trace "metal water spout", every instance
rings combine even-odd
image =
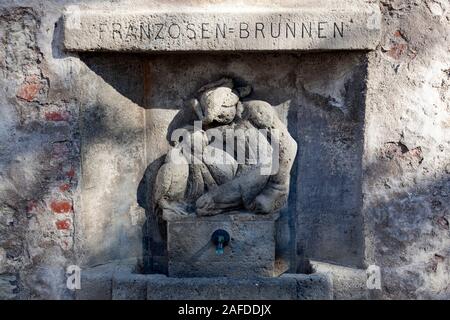
[[[211,239],[212,243],[213,242],[216,247],[216,254],[221,256],[224,252],[224,247],[227,246],[230,240],[230,236],[228,232],[222,229],[218,229],[212,234]]]

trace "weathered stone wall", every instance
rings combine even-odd
[[[450,60],[450,6],[448,1],[428,1],[380,1],[384,19],[384,31],[381,45],[375,52],[370,54],[365,129],[364,174],[364,212],[366,232],[366,260],[381,266],[382,270],[385,298],[450,298],[450,233],[449,229],[450,209]]]
[[[149,67],[139,56],[99,58],[66,53],[62,48],[61,16],[65,6],[101,7],[130,6],[131,1],[21,1],[0,3],[0,299],[72,298],[72,293],[66,289],[64,270],[70,264],[95,264],[142,255],[140,227],[144,219],[142,210],[136,205],[138,186],[146,166],[161,155],[149,153],[145,141],[141,141],[143,127],[151,123],[156,137],[167,121],[161,108],[142,110],[141,106],[150,107],[153,98],[144,95],[158,86],[157,77],[139,79],[132,76]],[[360,160],[356,154],[354,162],[338,164],[343,153],[361,152],[363,176],[355,180],[362,183],[362,225],[365,235],[364,247],[358,242],[352,265],[359,264],[358,258],[365,252],[365,264],[376,264],[381,267],[383,279],[383,297],[388,298],[450,298],[450,206],[450,58],[449,45],[450,6],[446,0],[383,0],[379,4],[383,14],[383,35],[381,45],[368,55],[365,101],[364,150],[335,150],[338,169],[350,168]],[[353,91],[341,81],[328,81],[323,85],[314,81],[311,88],[317,101],[345,101]],[[133,1],[133,5],[165,5],[219,3],[227,1],[141,1]],[[325,211],[315,223],[317,227],[329,225],[329,217]],[[330,145],[347,147],[342,139],[330,140]],[[173,98],[176,88],[168,87],[167,97]],[[254,4],[267,5],[269,1],[255,0]],[[295,1],[285,0],[278,3],[294,5]],[[108,206],[98,207],[97,198]],[[342,210],[359,208],[342,205]],[[312,251],[327,250],[313,246]],[[330,235],[325,227],[321,234]],[[279,4],[270,0],[270,6]],[[354,239],[350,233],[348,243]],[[334,199],[339,204],[339,194]],[[82,172],[81,167],[91,170]]]
[[[74,201],[78,184],[79,144],[77,120],[78,116],[78,105],[74,96],[70,94],[69,69],[52,61],[52,30],[42,12],[36,5],[15,5],[0,9],[0,31],[1,36],[0,56],[1,80],[0,181],[0,298],[17,298],[44,297],[48,298],[67,297],[64,287],[64,268],[73,257],[75,214]]]

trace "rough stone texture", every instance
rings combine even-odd
[[[147,283],[149,275],[139,274],[135,273],[131,273],[126,270],[121,270],[116,272],[113,276],[112,281],[112,300],[145,300],[147,297]]]
[[[0,278],[0,300],[11,300],[16,298],[17,297],[16,292],[17,294],[17,278],[13,275],[1,275]]]
[[[298,1],[295,6],[287,9],[256,6],[240,6],[239,9],[222,7],[218,10],[213,8],[200,10],[193,8],[178,8],[174,11],[166,11],[162,8],[155,10],[136,10],[104,11],[83,10],[75,6],[71,7],[64,17],[64,42],[66,49],[74,51],[228,51],[241,50],[251,51],[266,50],[301,50],[374,49],[379,41],[381,16],[377,5],[371,4],[364,0],[348,0],[337,3],[333,1],[308,1]]]
[[[366,233],[366,260],[368,264],[375,264],[381,267],[384,298],[450,299],[450,233],[449,229],[450,213],[450,51],[450,35],[449,31],[450,9],[448,1],[427,1],[381,1],[383,16],[384,33],[380,48],[369,56],[369,74],[367,83],[366,120],[364,158],[364,213]]]
[[[214,299],[227,300],[244,300],[249,298],[267,300],[296,300],[331,299],[333,295],[332,279],[328,274],[316,273],[310,275],[298,274],[286,274],[280,277],[269,278],[263,277],[241,278],[228,278],[224,277],[208,278],[174,278],[158,274],[145,275],[136,273],[132,264],[122,263],[107,264],[83,270],[82,275],[81,289],[76,291],[76,300],[169,300],[174,299],[185,300],[189,299],[208,300]]]
[[[324,275],[297,275],[290,274],[276,278],[262,278],[246,279],[224,278],[171,278],[159,275],[153,275],[148,279],[147,296],[147,300],[184,300],[188,299],[209,300],[213,299],[218,300],[244,300],[250,298],[262,300],[289,300],[330,299],[332,294],[331,291],[330,279]]]
[[[84,8],[111,10],[116,7],[161,6],[160,2],[148,0],[91,2],[14,0],[0,3],[0,205],[0,297],[4,299],[73,298],[73,293],[66,290],[64,270],[70,264],[96,260],[95,240],[101,249],[101,262],[126,257],[129,244],[140,238],[141,210],[130,205],[137,172],[128,177],[108,177],[118,173],[112,160],[106,160],[111,170],[96,167],[103,175],[91,184],[104,202],[115,201],[125,204],[112,214],[108,207],[89,210],[90,220],[98,213],[101,222],[87,233],[98,233],[98,238],[84,234],[80,182],[80,148],[87,154],[95,156],[88,145],[80,147],[80,111],[103,106],[105,110],[142,107],[147,137],[143,165],[150,165],[144,183],[150,181],[160,157],[167,152],[166,130],[182,108],[182,101],[201,84],[218,78],[218,72],[238,76],[256,85],[255,94],[277,106],[283,119],[287,119],[289,105],[306,110],[288,118],[289,130],[298,131],[300,155],[294,185],[299,196],[291,199],[287,211],[282,211],[277,239],[282,248],[291,245],[286,235],[298,233],[299,255],[346,265],[378,264],[382,271],[383,298],[450,298],[449,179],[450,175],[449,128],[449,3],[443,0],[379,0],[382,16],[382,42],[367,59],[360,53],[313,53],[295,56],[286,54],[170,55],[139,56],[131,55],[78,55],[63,51],[61,15],[68,4],[80,4]],[[152,221],[145,225],[144,256],[164,266],[164,242]],[[102,135],[105,159],[114,159],[119,153],[117,168],[123,168],[129,159],[142,160],[121,143],[108,142],[108,132],[115,123],[114,117]],[[226,3],[235,7],[245,2],[241,1],[176,0],[165,4],[173,9],[181,4],[201,5]],[[140,129],[139,125],[130,118],[131,127],[121,125],[123,117],[118,117],[114,138]],[[247,3],[271,7],[294,6],[297,1],[273,1],[255,0]],[[108,197],[102,195],[102,183],[116,179],[124,184],[113,189]],[[109,247],[110,239],[116,239],[121,255]],[[289,212],[299,212],[297,227]],[[298,103],[299,97],[309,97],[310,104]],[[134,247],[129,255],[135,255],[139,248]],[[151,237],[151,250],[145,247]],[[360,94],[366,85],[366,97]],[[298,87],[306,94],[298,95]],[[358,173],[362,161],[363,174]],[[90,145],[95,149],[98,140]]]
[[[333,294],[333,299],[338,300],[365,300],[371,297],[371,292],[367,288],[366,280],[367,280],[366,270],[346,267],[315,261],[311,261],[311,266],[314,271],[323,274],[329,275],[332,280]]]
[[[1,297],[22,299],[29,298],[70,298],[72,294],[65,289],[65,268],[74,257],[73,252],[75,228],[74,203],[78,182],[79,145],[77,124],[78,108],[75,97],[70,94],[70,82],[67,77],[67,63],[53,63],[51,45],[53,37],[51,32],[42,32],[42,25],[55,23],[58,18],[49,10],[46,17],[36,8],[11,3],[5,8],[5,2],[0,9],[0,99],[0,260]],[[16,289],[11,290],[11,282]]]
[[[81,105],[80,132],[82,175],[79,223],[79,236],[82,247],[84,264],[93,265],[111,260],[142,257],[142,226],[145,215],[144,210],[137,205],[137,189],[145,169],[145,151],[144,110],[129,98],[142,96],[140,85],[140,77],[134,77],[138,72],[140,65],[131,63],[114,64],[115,71],[106,79],[110,84],[94,73],[97,69],[102,67],[102,61],[88,62],[93,64],[91,74],[81,81],[89,81],[95,98]],[[111,85],[120,87],[122,92],[116,91]],[[114,73],[123,74],[117,78]]]
[[[333,285],[332,287],[333,279],[329,275],[321,273],[316,273],[307,275],[305,274],[292,274],[286,273],[281,276],[281,279],[290,279],[295,280],[297,288],[297,300],[329,300],[333,299]]]
[[[259,215],[239,213],[227,215],[221,215],[209,217],[189,217],[167,222],[168,243],[168,275],[172,277],[232,277],[273,276],[275,259],[275,221],[278,215]],[[230,243],[225,247],[223,255],[216,255],[215,246],[210,239],[213,232],[219,229],[226,230],[230,236]]]
[[[105,265],[86,270],[82,269],[81,274],[81,286],[80,290],[76,290],[75,297],[78,300],[112,300],[112,279],[114,272],[116,266]]]
[[[75,291],[75,299],[80,300],[108,300],[115,299],[120,300],[128,296],[130,300],[138,299],[142,297],[139,290],[142,288],[139,281],[143,275],[135,273],[137,263],[136,259],[126,259],[119,262],[115,262],[84,269],[81,270],[81,288],[76,290]]]

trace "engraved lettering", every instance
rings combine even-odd
[[[195,28],[194,30],[195,25],[191,23],[188,23],[187,26],[187,37],[190,39],[196,39],[196,35]]]
[[[286,38],[288,38],[288,33],[289,31],[294,39],[296,36],[296,24],[294,23],[293,22],[291,26],[289,23],[286,23]]]
[[[353,11],[336,12],[321,8],[313,11],[295,9],[283,11],[274,11],[268,10],[262,14],[249,12],[224,13],[208,12],[166,13],[162,11],[134,12],[99,14],[90,13],[81,19],[81,26],[73,26],[69,23],[64,23],[65,33],[64,44],[68,50],[93,51],[157,52],[214,51],[241,51],[320,50],[373,50],[378,42],[376,35],[380,33],[379,25],[371,27],[362,18],[367,12],[357,14]],[[71,12],[67,11],[67,18],[69,22]],[[382,17],[377,13],[374,18],[378,19]]]
[[[274,30],[276,31],[276,27],[274,28],[274,23],[271,23],[271,36],[274,38],[278,38],[280,36],[281,32],[281,25],[282,24],[278,23],[278,32],[276,33],[275,34]]]
[[[248,23],[242,22],[240,24],[240,38],[248,38],[250,34],[248,30]],[[244,34],[245,31],[245,36]]]
[[[225,23],[223,25],[223,29],[221,29],[219,24],[216,25],[216,38],[219,38],[219,33],[221,34],[222,38],[225,38],[226,37],[226,33],[227,27]]]
[[[208,29],[209,23],[202,23],[201,25],[202,39],[208,39],[211,37],[205,34],[209,31]]]
[[[345,37],[344,36],[344,24],[345,23],[341,22],[341,28],[339,29],[338,23],[334,22],[334,37],[335,39],[338,32],[341,38]]]
[[[128,26],[127,30],[126,39],[128,42],[131,37],[132,37],[136,40],[137,39],[137,35],[136,33],[137,29],[131,22]]]
[[[106,23],[100,23],[99,26],[99,39],[102,39],[103,37],[102,35],[105,31],[106,33],[107,27],[106,29],[107,25]]]
[[[257,22],[255,25],[255,39],[259,38],[258,37],[258,32],[260,32],[263,38],[265,38],[264,29],[264,24],[260,22]]]
[[[146,25],[143,23],[141,23],[140,26],[140,39],[142,42],[144,35],[149,39],[151,38],[150,33],[150,25]]]
[[[309,35],[310,38],[312,38],[312,24],[310,21],[309,25],[309,29],[307,29],[307,25],[306,27],[305,23],[302,23],[302,38],[304,38],[305,32]]]
[[[116,39],[116,35],[117,33],[120,38],[121,39],[122,39],[122,35],[121,30],[122,26],[120,23],[114,22],[116,23],[112,23],[113,35],[112,33],[114,41]]]
[[[318,38],[327,38],[325,34],[324,36],[322,33],[324,29],[322,26],[323,25],[329,23],[327,22],[319,22],[318,25]]]
[[[180,37],[181,31],[180,26],[177,24],[174,23],[170,25],[168,29],[168,33],[171,38],[176,39]]]
[[[161,34],[164,26],[164,24],[158,23],[154,25],[157,27],[157,34],[156,32],[155,40],[158,39],[164,39]]]

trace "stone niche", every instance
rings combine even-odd
[[[65,15],[64,42],[67,50],[76,52],[96,78],[93,89],[98,91],[97,102],[81,106],[82,168],[80,254],[86,267],[117,261],[138,261],[137,274],[167,274],[170,278],[147,278],[147,285],[158,291],[162,285],[171,290],[190,285],[190,277],[212,278],[195,283],[212,289],[217,278],[277,277],[295,292],[293,296],[279,295],[288,298],[302,298],[298,284],[306,281],[301,274],[312,272],[308,259],[354,268],[364,268],[364,245],[361,186],[365,97],[367,66],[366,52],[378,44],[380,17],[378,6],[362,0],[353,0],[337,5],[332,1],[301,2],[296,8],[277,9],[245,8],[244,12],[200,11],[190,7],[184,13],[140,11],[126,12],[70,11]],[[170,147],[170,132],[195,118],[195,113],[185,104],[199,88],[224,77],[252,88],[249,98],[269,102],[296,142],[298,149],[290,176],[289,197],[285,206],[272,215],[256,217],[251,214],[161,220],[156,217],[152,192],[158,172]],[[210,234],[217,229],[226,229],[232,237],[223,254],[217,256]],[[329,297],[328,281],[313,276],[323,295],[312,293],[311,297]],[[262,281],[262,287],[271,288],[274,283]],[[153,297],[148,286],[145,297]],[[163,298],[176,296],[172,291]],[[270,29],[281,30],[279,36]]]

